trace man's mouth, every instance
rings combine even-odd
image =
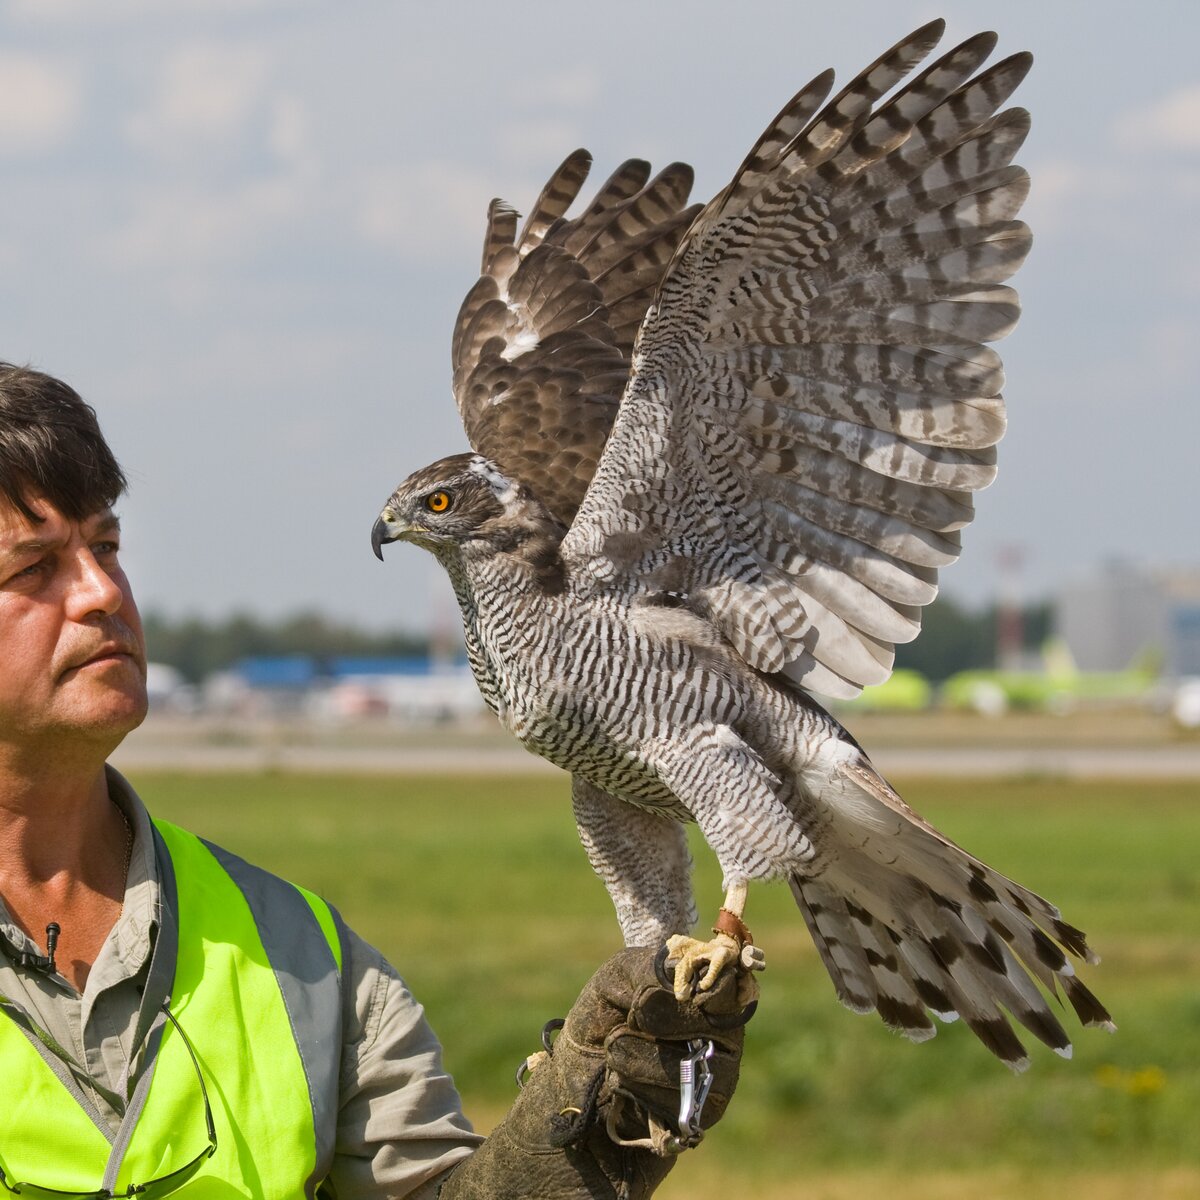
[[[86,658],[72,666],[69,670],[77,670],[92,666],[104,665],[116,661],[137,660],[137,655],[133,648],[127,645],[118,643],[109,643],[102,646]]]

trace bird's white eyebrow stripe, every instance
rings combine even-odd
[[[515,498],[517,490],[517,485],[509,479],[492,463],[481,456],[474,456],[470,462],[467,469],[485,480],[491,488],[498,501],[506,504]]]

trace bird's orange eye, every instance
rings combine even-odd
[[[427,496],[425,502],[428,509],[435,513],[444,513],[451,507],[451,497],[449,493],[445,491],[440,490],[434,492]]]

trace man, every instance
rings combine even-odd
[[[680,1004],[656,981],[651,949],[618,954],[592,979],[548,1052],[532,1057],[528,1084],[499,1128],[486,1141],[472,1132],[423,1014],[395,971],[324,902],[175,827],[153,822],[127,782],[105,764],[110,753],[146,716],[145,653],[138,611],[119,557],[120,529],[113,508],[126,482],[88,406],[66,385],[39,372],[0,363],[0,1197],[7,1194],[302,1197],[648,1196],[682,1150],[723,1111],[736,1079],[742,1036],[734,976],[700,1002]],[[686,1056],[712,1072],[711,1093],[680,1095],[680,1065]]]

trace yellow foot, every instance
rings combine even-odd
[[[667,940],[668,963],[674,966],[674,989],[677,1000],[685,1000],[695,992],[711,990],[722,970],[738,963],[741,946],[727,934],[717,934],[711,941],[705,942],[683,935],[674,935]]]
[[[737,1000],[742,1008],[759,997],[759,987],[752,973],[765,968],[765,959],[760,948],[749,944],[743,945],[731,935],[717,932],[712,940],[705,942],[683,935],[674,935],[667,940],[667,962],[674,967],[674,994],[679,1001],[686,1001],[696,993],[710,991],[723,971],[731,968],[738,971]]]

